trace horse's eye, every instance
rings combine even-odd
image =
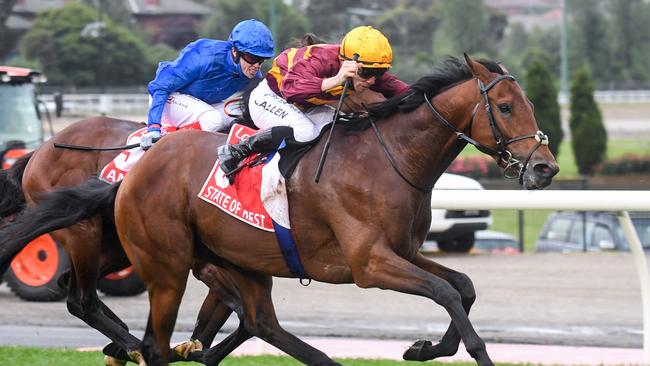
[[[510,105],[506,104],[499,104],[498,107],[500,111],[501,112],[505,114],[509,114],[511,112],[511,108]]]

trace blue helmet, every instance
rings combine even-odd
[[[260,21],[254,19],[250,19],[238,23],[233,29],[229,37],[229,40],[238,51],[248,53],[263,58],[271,58],[274,54],[274,41],[270,30]]]

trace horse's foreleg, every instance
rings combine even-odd
[[[244,321],[242,320],[236,331],[232,333],[222,341],[205,352],[202,358],[195,360],[201,362],[208,366],[217,365],[227,356],[231,353],[244,342],[252,337],[252,334],[247,331],[244,325]],[[193,360],[190,356],[191,361]]]
[[[443,279],[450,283],[451,286],[460,293],[462,305],[468,315],[470,309],[476,298],[476,293],[471,280],[464,274],[453,270],[439,264],[419,253],[412,263],[434,275]],[[413,344],[404,354],[404,360],[423,361],[453,355],[457,352],[461,337],[452,321],[438,344],[434,345],[429,341],[421,340]]]
[[[237,285],[237,288],[244,290],[240,293],[244,308],[244,326],[247,332],[267,342],[300,361],[308,365],[330,366],[341,365],[330,359],[327,355],[302,341],[282,328],[277,320],[271,296],[272,282],[271,276],[246,271],[228,266],[228,271]]]
[[[241,308],[241,302],[237,288],[233,284],[231,279],[225,274],[223,270],[213,264],[200,260],[195,260],[192,271],[195,277],[207,285],[210,290],[200,309],[196,324],[191,338],[199,341],[206,347],[210,347],[217,333],[235,309]]]
[[[203,347],[210,347],[217,333],[232,313],[234,309],[241,309],[241,301],[239,297],[238,291],[230,279],[224,275],[223,271],[218,269],[215,265],[205,261],[196,259],[193,265],[192,272],[195,277],[206,284],[210,290],[203,303],[198,315],[194,330],[189,341],[184,342],[174,347],[174,352],[183,359],[188,359],[192,353],[202,351]],[[197,358],[193,356],[192,359]]]
[[[485,344],[475,331],[469,319],[458,291],[447,281],[434,275],[396,255],[388,245],[374,244],[368,253],[359,252],[355,254],[362,255],[351,259],[351,263],[358,263],[358,265],[352,265],[353,277],[356,284],[361,288],[375,287],[427,297],[444,307],[450,315],[454,326],[459,333],[469,354],[482,366],[493,365],[486,351]]]

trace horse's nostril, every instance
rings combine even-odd
[[[533,169],[535,173],[541,176],[548,177],[554,176],[556,174],[558,169],[550,166],[546,164],[536,164]]]

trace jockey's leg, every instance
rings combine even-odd
[[[283,140],[293,136],[293,132],[292,127],[280,126],[261,131],[233,145],[224,145],[219,147],[217,151],[218,157],[222,171],[227,175],[232,174],[238,166],[240,162],[252,153],[258,153],[274,151],[281,144]]]
[[[164,131],[164,126],[171,126],[180,129],[198,129],[206,131],[215,132],[227,130],[235,119],[226,115],[224,111],[224,107],[223,103],[211,105],[199,99],[189,95],[178,93],[173,93],[165,105],[161,119]]]
[[[307,142],[312,140],[317,137],[319,131],[312,120],[293,104],[288,102],[273,92],[268,86],[266,80],[263,80],[251,93],[248,105],[251,118],[257,127],[263,130],[278,126],[287,126],[293,128],[295,140],[299,142]]]

